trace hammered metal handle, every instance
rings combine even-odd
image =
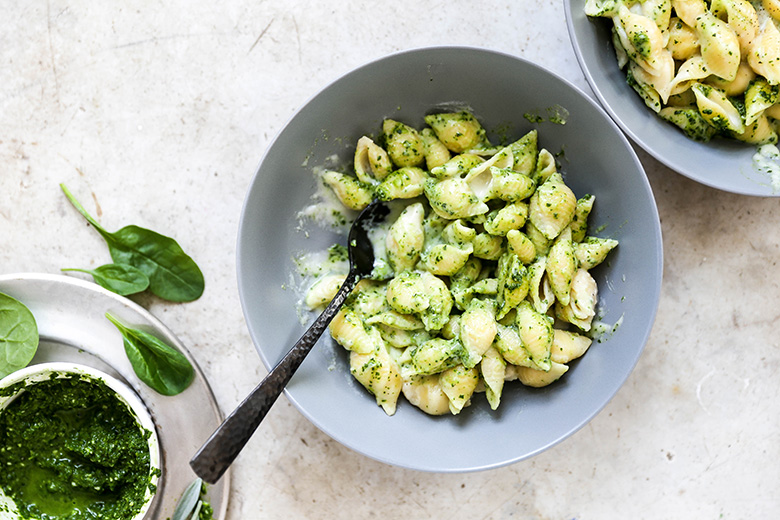
[[[190,461],[190,465],[196,474],[205,481],[213,484],[223,475],[251,437],[305,358],[321,336],[359,280],[359,274],[353,269],[348,275],[335,297],[291,349],[271,371],[222,423],[209,438]]]

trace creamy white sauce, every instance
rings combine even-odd
[[[780,151],[775,144],[765,144],[758,147],[756,152],[753,156],[753,164],[756,170],[768,176],[773,192],[780,192]]]

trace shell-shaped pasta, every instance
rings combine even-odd
[[[549,371],[544,371],[531,368],[519,367],[516,368],[517,378],[523,385],[538,388],[547,386],[561,378],[568,370],[568,366],[560,363],[552,362]]]
[[[534,180],[523,174],[516,172],[510,168],[500,169],[492,166],[491,171],[492,180],[490,184],[488,194],[485,200],[498,199],[509,202],[514,202],[526,199],[532,195],[536,188],[536,184]]]
[[[500,236],[504,236],[511,230],[518,230],[524,226],[528,217],[528,205],[522,202],[515,202],[497,210],[494,210],[488,213],[487,220],[484,224],[485,231],[492,235]]]
[[[457,339],[447,340],[440,338],[436,338],[423,342],[418,346],[413,348],[410,355],[414,374],[427,375],[439,373],[459,363],[459,360],[463,353],[463,346]]]
[[[528,293],[530,285],[527,269],[516,255],[507,253],[499,259],[498,268],[498,296],[497,301],[498,307],[497,318],[500,319],[506,315],[510,310],[518,306],[526,297]]]
[[[494,340],[494,346],[506,361],[513,365],[528,367],[536,367],[528,352],[524,347],[516,326],[515,324],[508,325],[498,324],[496,336]]]
[[[375,325],[380,333],[380,335],[387,345],[400,349],[404,349],[417,344],[416,332],[404,330],[379,323]],[[366,321],[367,323],[373,317]]]
[[[759,23],[757,12],[748,0],[712,0],[710,10],[715,16],[725,20],[728,25],[733,29],[739,42],[740,51],[743,56],[748,52],[753,40],[758,33]]]
[[[766,115],[762,113],[752,124],[748,125],[742,134],[733,134],[734,138],[747,143],[760,145],[765,144],[774,144],[778,142],[778,134]]]
[[[477,282],[470,287],[469,290],[473,295],[484,295],[496,297],[498,293],[498,286],[499,286],[497,278],[486,278]]]
[[[492,344],[497,331],[497,324],[495,318],[495,304],[491,301],[476,298],[471,300],[465,312],[461,315],[459,339],[465,349],[465,354],[462,360],[464,366],[470,368],[476,366],[480,361],[485,353]]]
[[[553,343],[551,350],[551,361],[563,364],[580,357],[587,351],[592,342],[590,338],[574,332],[560,329],[555,329]]]
[[[663,35],[665,36],[669,28],[672,10],[671,4],[671,0],[646,0],[641,3],[641,10],[643,15],[653,20]]]
[[[480,363],[480,373],[484,382],[486,391],[486,396],[491,409],[496,410],[499,406],[503,388],[506,368],[506,363],[496,348],[490,346],[484,354]]]
[[[762,4],[763,8],[776,21],[780,22],[780,0],[762,0]]]
[[[331,301],[343,284],[347,275],[339,274],[331,274],[323,277],[316,281],[307,292],[305,299],[306,306],[311,310],[326,306]]]
[[[466,175],[471,169],[486,161],[478,155],[469,153],[465,153],[457,155],[441,165],[430,169],[430,173],[434,177],[442,179],[450,177]]]
[[[510,230],[506,235],[509,252],[513,253],[519,258],[522,263],[527,264],[532,262],[536,256],[536,250],[532,241],[522,231],[516,230]]]
[[[398,199],[408,199],[420,196],[423,192],[424,183],[427,178],[425,172],[421,168],[415,167],[403,167],[392,172],[380,183],[376,187],[376,196],[379,200],[386,201]]]
[[[354,168],[357,178],[362,182],[366,184],[376,184],[387,176],[392,170],[392,165],[389,157],[386,151],[378,145],[369,137],[363,136],[358,140],[354,157]]]
[[[425,240],[425,236],[423,227],[424,209],[422,203],[415,203],[406,207],[389,229],[386,238],[386,245],[387,257],[390,265],[396,273],[409,269],[413,269],[419,259]]]
[[[547,181],[553,174],[557,172],[557,165],[554,156],[546,149],[541,149],[538,154],[536,165],[532,175],[533,181],[538,185],[540,185]]]
[[[702,56],[697,53],[681,64],[675,76],[669,86],[671,95],[679,94],[689,89],[693,83],[708,77],[710,73]]]
[[[461,153],[486,143],[485,131],[475,117],[466,111],[454,113],[431,114],[425,117],[425,121],[433,130],[438,138],[448,149],[457,154]]]
[[[768,108],[778,102],[780,98],[780,85],[770,85],[764,78],[756,78],[748,87],[745,93],[745,124],[750,125],[757,120],[762,113]]]
[[[386,309],[386,285],[385,283],[363,278],[357,285],[347,300],[347,304],[362,318],[366,318],[374,315]]]
[[[696,20],[695,28],[698,36],[701,54],[707,69],[712,73],[727,81],[735,80],[741,59],[740,48],[740,43],[736,33],[731,26],[708,11],[704,11]]]
[[[403,382],[398,365],[389,354],[385,346],[381,345],[372,352],[367,354],[361,354],[353,351],[350,355],[350,370],[353,376],[371,393],[375,396],[377,404],[381,406],[388,415],[394,415],[398,398],[400,394]]]
[[[612,17],[616,15],[619,2],[615,0],[586,0],[584,11],[587,16],[594,17]]]
[[[691,27],[695,26],[698,17],[706,12],[707,8],[704,0],[671,0],[672,6],[675,10],[675,14],[686,24]]]
[[[677,126],[683,131],[688,138],[698,141],[706,142],[710,140],[718,131],[704,119],[695,105],[688,107],[668,107],[664,108],[659,112],[659,116]]]
[[[675,63],[670,52],[664,49],[658,54],[657,61],[657,66],[652,73],[640,67],[632,68],[633,78],[639,83],[647,86],[651,88],[656,92],[663,103],[666,103],[671,93],[672,82],[675,76]]]
[[[476,230],[468,225],[460,219],[458,219],[449,223],[444,229],[441,234],[442,238],[447,242],[454,245],[463,246],[472,242],[477,234]]]
[[[541,314],[534,309],[529,302],[524,301],[517,308],[516,323],[519,336],[525,349],[536,366],[542,370],[549,370],[550,366],[550,357],[553,338],[553,330],[551,322],[546,315]]]
[[[472,256],[466,263],[462,269],[454,275],[450,277],[450,290],[456,305],[459,309],[464,310],[470,300],[470,296],[469,288],[475,283],[479,276],[482,266],[480,260]]]
[[[611,36],[611,40],[615,53],[615,57],[617,61],[618,67],[621,71],[629,62],[629,58],[627,53],[623,47],[622,43],[620,40],[620,36],[617,31],[613,25],[610,32]]]
[[[595,281],[586,269],[578,269],[575,273],[572,284],[570,300],[569,304],[565,306],[556,303],[555,310],[557,318],[572,324],[585,331],[590,331],[592,320],[594,318],[598,299],[598,289]]]
[[[613,239],[593,237],[586,237],[582,242],[575,244],[574,250],[577,261],[580,267],[584,269],[590,269],[603,262],[610,251],[617,247],[618,241]]]
[[[756,74],[751,67],[746,61],[742,61],[738,69],[736,78],[732,81],[726,81],[718,77],[713,75],[702,82],[720,89],[728,96],[737,96],[744,93],[752,80],[756,79]]]
[[[571,237],[571,231],[568,227],[557,237],[548,254],[546,267],[547,275],[552,290],[557,300],[563,305],[568,305],[573,277],[574,273],[577,268],[577,261],[575,254],[574,246]]]
[[[388,310],[369,317],[364,321],[368,325],[373,325],[380,324],[406,331],[420,330],[424,328],[423,322],[413,315],[400,313],[394,310]]]
[[[386,296],[387,302],[391,308],[402,314],[419,314],[425,311],[430,306],[429,295],[425,293],[426,285],[423,273],[416,271],[405,271],[395,276],[388,284]]]
[[[780,32],[777,26],[771,19],[767,19],[762,24],[759,32],[752,44],[747,56],[747,61],[756,73],[764,77],[770,84],[775,85],[780,83]]]
[[[445,282],[439,278],[427,272],[423,272],[422,277],[424,284],[424,289],[429,299],[429,304],[420,316],[424,324],[426,331],[439,330],[448,323],[453,304],[453,298]]]
[[[560,173],[556,172],[545,182],[539,186],[530,199],[529,208],[529,220],[546,238],[552,240],[565,228],[569,225],[573,217],[577,201],[573,192],[565,183]]]
[[[514,171],[527,176],[531,176],[536,167],[538,152],[538,135],[536,130],[532,130],[510,145],[514,159],[513,169]]]
[[[456,273],[463,267],[473,251],[473,247],[470,243],[466,246],[459,246],[448,244],[437,244],[425,250],[422,256],[422,261],[426,270],[436,275],[443,276],[450,276]]]
[[[393,163],[399,167],[414,166],[420,165],[425,160],[424,151],[424,144],[420,135],[415,129],[405,124],[392,119],[384,119],[382,128],[385,146],[389,156]]]
[[[497,260],[504,252],[504,239],[500,236],[495,236],[485,232],[481,233],[478,233],[472,242],[473,248],[473,254],[475,257],[487,260]]]
[[[694,83],[691,87],[696,97],[697,105],[702,116],[708,123],[718,130],[723,131],[730,131],[740,134],[744,132],[745,128],[742,118],[738,110],[729,100],[723,91],[710,86],[699,83]]]
[[[458,365],[441,373],[439,377],[439,383],[443,391],[449,399],[450,403],[450,412],[454,415],[459,414],[469,403],[479,381],[479,371],[475,368],[467,368],[462,365]]]
[[[675,60],[684,61],[699,53],[699,46],[698,37],[695,30],[677,17],[673,17],[670,21],[667,48]]]
[[[497,168],[502,169],[513,168],[514,160],[513,154],[510,148],[506,147],[494,155],[489,159],[481,163],[470,170],[465,178],[474,193],[483,201],[488,200],[491,193],[491,185],[493,180],[492,169]]]
[[[660,96],[656,90],[649,84],[645,81],[646,77],[641,67],[631,60],[626,72],[626,80],[629,85],[635,92],[639,94],[647,107],[658,113],[661,109],[661,101]]]
[[[402,388],[403,395],[410,403],[429,415],[442,415],[449,412],[449,400],[446,394],[442,390],[439,384],[439,375],[430,375],[428,376],[418,376],[412,377],[404,381]]]
[[[588,218],[595,202],[595,195],[587,194],[577,200],[574,214],[570,226],[572,230],[572,240],[575,242],[581,242],[586,236],[588,224]]]
[[[329,325],[329,331],[335,341],[348,350],[362,354],[368,354],[374,351],[383,344],[379,331],[373,327],[366,327],[358,314],[348,307],[343,307],[336,315]]]
[[[665,42],[661,31],[653,19],[633,12],[621,2],[616,15],[613,19],[616,31],[623,47],[631,60],[639,65],[645,70],[651,73],[656,73],[660,67],[659,58],[665,50]]]
[[[546,272],[547,256],[542,256],[528,266],[528,271],[529,287],[528,298],[536,311],[544,315],[553,304],[555,300]]]
[[[371,188],[367,185],[360,182],[357,178],[339,172],[327,170],[323,172],[321,177],[323,181],[333,192],[342,204],[350,209],[357,210],[361,210],[370,204],[373,199],[373,194]]]
[[[532,242],[536,250],[537,256],[546,256],[553,241],[545,237],[530,221],[526,223],[525,232],[528,237]]]
[[[442,217],[448,219],[466,218],[486,213],[490,210],[487,205],[478,198],[464,179],[456,177],[452,177],[439,181],[430,178],[425,182],[424,191],[433,210]]]
[[[447,148],[436,136],[432,129],[425,128],[419,133],[423,143],[425,161],[428,171],[443,165],[449,161],[451,157],[451,153]]]

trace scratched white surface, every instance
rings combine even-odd
[[[235,237],[244,193],[263,150],[293,112],[324,85],[365,62],[402,49],[435,44],[462,44],[488,47],[537,61],[587,90],[569,42],[560,1],[419,2],[408,0],[385,2],[278,0],[89,2],[82,0],[0,1],[0,272],[58,272],[61,267],[99,265],[109,260],[101,239],[73,212],[57,186],[65,182],[109,230],[132,222],[176,237],[204,269],[208,289],[198,302],[177,306],[146,297],[139,299],[185,342],[202,365],[224,411],[235,406],[265,373],[250,341],[238,301],[235,272]],[[385,466],[340,447],[309,424],[284,398],[279,401],[235,465],[229,518],[526,518],[530,519],[681,518],[712,519],[775,518],[780,504],[780,338],[776,323],[780,317],[778,201],[730,195],[697,185],[640,153],[655,192],[663,225],[666,265],[660,310],[647,350],[625,386],[599,416],[573,437],[531,460],[488,472],[458,475],[426,474]]]

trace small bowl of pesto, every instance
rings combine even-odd
[[[144,405],[128,386],[111,376],[91,367],[70,363],[57,362],[34,365],[13,373],[0,380],[0,466],[0,518],[140,520],[144,518],[155,496],[161,472],[159,443],[152,418]]]

